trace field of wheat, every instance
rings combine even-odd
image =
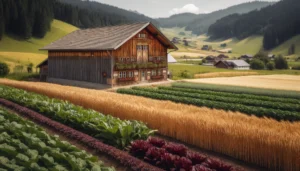
[[[65,86],[46,83],[21,82],[4,79],[0,79],[0,84],[6,85],[19,88],[53,97],[63,99],[84,107],[94,109],[100,112],[118,117],[122,119],[133,119],[142,121],[148,124],[149,127],[158,130],[160,134],[175,138],[184,142],[206,149],[225,154],[244,161],[262,166],[274,171],[279,170],[283,170],[296,171],[300,170],[300,122],[279,122],[271,119],[261,118],[246,115],[241,113],[227,112],[220,110],[214,110],[202,107],[198,107],[175,103],[167,101],[162,101],[128,95],[123,95],[110,92]]]
[[[211,73],[197,74],[196,75],[195,73],[194,78],[208,78],[223,77],[228,77],[243,76],[254,75],[258,75],[258,73],[256,72],[215,72]]]
[[[288,75],[257,75],[253,76],[242,76],[222,78],[217,78],[197,79],[192,79],[186,80],[187,82],[198,83],[216,84],[223,85],[239,86],[250,87],[259,88],[276,89],[287,90],[300,91],[300,87],[299,84],[300,80],[300,76]]]

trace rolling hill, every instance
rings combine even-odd
[[[243,3],[238,5],[237,5],[221,10],[215,11],[211,13],[205,14],[197,14],[199,15],[194,14],[186,13],[174,15],[168,18],[158,18],[157,20],[159,23],[161,27],[169,28],[174,27],[185,27],[187,31],[191,31],[195,34],[199,35],[207,32],[210,25],[216,22],[217,20],[222,18],[228,15],[236,13],[241,14],[245,13],[271,5],[273,2],[256,1],[254,2]]]
[[[35,66],[42,61],[47,57],[47,51],[39,51],[39,49],[48,44],[78,29],[78,28],[58,20],[54,20],[51,25],[51,31],[47,33],[43,39],[33,38],[28,39],[30,40],[19,40],[14,37],[5,34],[3,38],[0,42],[0,61],[5,62],[9,64],[12,72],[15,65],[27,65],[32,62]]]

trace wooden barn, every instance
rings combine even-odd
[[[151,23],[137,23],[131,24],[98,28],[81,30],[76,31],[41,49],[48,51],[48,61],[43,63],[48,65],[42,67],[47,69],[47,81],[57,83],[66,82],[70,84],[79,82],[101,84],[115,85],[132,84],[142,82],[148,82],[166,80],[168,69],[168,49],[177,49],[177,47],[167,38]]]

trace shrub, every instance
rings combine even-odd
[[[275,58],[275,65],[276,69],[288,69],[288,63],[286,59],[281,55]]]
[[[264,62],[258,59],[253,59],[250,63],[251,68],[255,70],[263,70],[265,67]]]
[[[291,69],[296,70],[300,70],[300,65],[299,66],[295,66]]]
[[[5,63],[0,62],[0,77],[5,77],[7,74],[8,76],[8,74],[10,71],[8,65]]]
[[[186,70],[183,71],[182,70],[179,74],[179,77],[184,78],[192,78],[191,74]]]
[[[273,62],[268,62],[266,66],[268,70],[274,70],[275,68],[275,63]]]

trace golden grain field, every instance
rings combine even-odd
[[[197,74],[196,75],[195,73],[194,78],[208,78],[223,77],[228,77],[243,76],[254,75],[258,75],[258,73],[256,72],[215,72],[211,73]]]
[[[278,170],[291,171],[300,171],[300,123],[280,122],[271,119],[252,117],[236,112],[228,112],[220,110],[214,110],[203,107],[201,108],[193,106],[181,104],[177,104],[169,101],[162,101],[128,95],[123,95],[110,92],[65,86],[46,83],[22,82],[4,79],[0,79],[0,84],[7,85],[15,87],[57,98],[63,99],[84,107],[94,109],[105,114],[109,114],[124,119],[133,119],[142,121],[148,124],[151,129],[158,129],[159,133],[185,142],[206,149],[225,154],[244,161],[262,166],[274,171]]]
[[[261,75],[257,76],[243,76],[237,77],[217,78],[198,79],[194,79],[184,80],[188,82],[199,83],[219,84],[223,85],[242,86],[250,87],[261,88],[277,89],[288,90],[300,91],[300,76],[288,75]]]

